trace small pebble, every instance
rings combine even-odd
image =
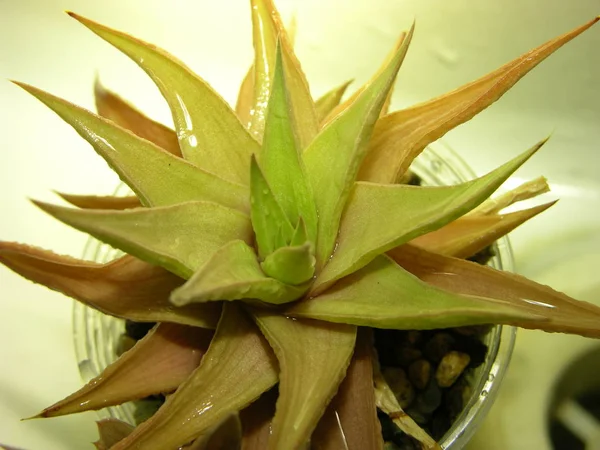
[[[415,391],[407,376],[406,372],[400,368],[387,367],[383,369],[382,374],[396,397],[400,405],[403,409],[409,406],[413,401],[415,397]]]
[[[434,363],[440,362],[445,355],[452,350],[456,340],[454,336],[446,332],[436,333],[425,345],[424,352],[427,359]]]
[[[474,368],[480,366],[485,360],[487,353],[487,346],[478,338],[456,335],[456,342],[453,348],[456,351],[468,354],[470,357],[469,367]]]
[[[408,369],[408,373],[409,379],[416,388],[422,390],[426,388],[428,384],[431,375],[432,367],[430,362],[424,359],[419,359],[411,364]]]
[[[454,351],[452,351],[443,356],[436,371],[435,377],[439,386],[444,388],[452,386],[468,365],[470,361],[470,357],[468,354]]]

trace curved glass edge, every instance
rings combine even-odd
[[[441,440],[440,445],[447,450],[460,450],[466,445],[482,422],[496,397],[511,357],[516,337],[516,328],[509,326],[496,326],[484,337],[484,342],[488,347],[488,355],[484,364],[472,372],[470,377],[473,388],[469,400],[451,428]],[[116,347],[118,340],[124,329],[124,321],[120,319],[103,314],[74,301],[73,323],[75,351],[82,379],[86,383],[100,374],[102,370],[116,359]],[[455,184],[475,178],[475,174],[460,156],[442,142],[439,141],[428,146],[410,167],[427,185]],[[84,248],[83,258],[99,262],[106,262],[118,257],[119,252],[91,237]],[[514,263],[512,251],[508,238],[498,240],[494,247],[496,254],[489,263],[498,270],[514,271]],[[131,424],[135,423],[133,404],[127,403],[122,405],[106,408],[97,412],[101,418],[111,417],[126,421]],[[122,185],[115,191],[115,195],[123,195],[130,192],[126,186]]]
[[[466,445],[480,426],[496,398],[503,378],[508,367],[515,343],[517,328],[510,326],[495,326],[484,338],[484,342],[488,347],[488,353],[485,363],[473,371],[470,375],[472,390],[469,400],[451,428],[440,441],[440,445],[445,449],[460,450]],[[412,164],[411,169],[423,179],[424,184],[438,185],[449,184],[455,184],[473,179],[476,175],[460,156],[442,142],[438,141],[430,145]],[[514,271],[514,259],[509,239],[505,237],[496,242],[494,246],[495,254],[489,264],[497,270]]]
[[[72,320],[74,339],[75,353],[81,377],[86,384],[96,377],[109,365],[117,359],[117,347],[119,343],[119,337],[124,333],[125,327],[124,320],[101,313],[74,300]],[[93,238],[89,238],[84,248],[83,259],[99,262],[108,262],[120,256],[121,252]],[[125,404],[109,407],[96,411],[100,419],[109,418],[116,418],[134,425],[134,406],[130,402]],[[114,195],[126,195],[131,192],[125,185],[121,185],[115,190]]]

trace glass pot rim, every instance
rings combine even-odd
[[[450,428],[439,442],[443,449],[461,450],[470,440],[483,421],[498,394],[502,379],[508,367],[514,346],[517,328],[510,326],[494,326],[484,338],[484,343],[489,347],[484,364],[472,371],[469,378],[471,394],[463,409]],[[86,383],[100,374],[103,369],[116,359],[118,337],[124,332],[124,323],[122,319],[109,316],[75,301],[73,311],[73,325],[75,352],[82,379]],[[432,185],[456,184],[475,178],[475,174],[459,155],[442,142],[439,141],[428,146],[414,162],[410,168],[427,184]],[[491,266],[499,270],[514,271],[514,258],[508,238],[504,237],[496,242],[494,246],[495,255],[490,262]],[[108,246],[90,237],[85,247],[83,254],[84,259],[105,262],[115,258],[119,253]],[[112,417],[134,423],[134,406],[130,403],[106,408],[97,412],[101,418]],[[126,187],[120,186],[114,194],[121,195],[128,192]]]

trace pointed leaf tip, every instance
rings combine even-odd
[[[243,211],[248,211],[248,190],[246,186],[226,180],[212,173],[195,166],[184,160],[173,155],[154,144],[133,134],[110,121],[94,114],[65,100],[34,87],[23,83],[16,83],[39,100],[75,129],[77,133],[89,142],[96,151],[131,189],[136,193],[145,206],[160,206],[196,200],[204,200],[211,201]]]
[[[395,112],[384,117],[378,122],[371,139],[369,152],[362,165],[359,175],[359,180],[383,183],[395,183],[401,179],[412,162],[425,147],[459,125],[469,120],[499,99],[532,69],[565,44],[579,35],[596,23],[595,19],[547,42],[520,56],[512,61],[474,81],[429,101]]]
[[[122,450],[134,448],[143,448],[147,450],[159,450],[179,448],[219,423],[227,415],[243,409],[277,383],[279,371],[276,360],[269,345],[254,324],[236,304],[227,301],[224,306],[222,316],[211,344],[197,369],[167,400],[153,417],[139,425],[131,435],[116,445],[112,450]]]
[[[498,323],[509,324],[519,321],[526,324],[545,320],[543,316],[531,312],[528,308],[501,300],[483,298],[473,295],[461,295],[438,288],[423,282],[396,263],[386,255],[380,255],[360,270],[342,279],[323,294],[292,305],[285,312],[292,317],[306,318],[378,328],[404,330],[446,328],[477,324]]]
[[[258,300],[272,304],[280,304],[296,300],[305,293],[307,286],[295,286],[287,285],[276,279],[267,277],[262,271],[252,247],[242,241],[233,241],[228,243],[215,252],[202,268],[195,273],[186,284],[171,293],[171,302],[177,306],[185,305],[190,303],[229,300],[242,300],[247,299]]]
[[[226,180],[244,185],[248,185],[248,167],[250,155],[258,150],[258,144],[249,134],[225,100],[206,82],[176,58],[162,49],[126,34],[77,15],[70,15],[97,35],[118,49],[130,58],[152,78],[170,107],[182,154],[193,164]]]
[[[59,206],[32,200],[36,206],[61,221],[121,250],[153,264],[158,265],[186,279],[202,266],[215,251],[228,242],[239,239],[249,242],[253,239],[250,220],[247,216],[236,211],[211,202],[188,202],[165,207],[149,208],[138,208],[120,211],[102,210],[81,210]],[[203,236],[202,241],[197,240],[197,236]],[[179,236],[175,241],[172,236]]]
[[[303,217],[311,240],[316,239],[317,227],[317,214],[313,194],[305,174],[305,170],[297,137],[296,120],[292,112],[292,100],[288,91],[286,79],[287,69],[283,60],[282,47],[278,38],[277,42],[275,64],[273,71],[271,90],[268,103],[262,148],[258,156],[260,167],[265,178],[272,190],[273,195],[281,207],[291,224],[297,223],[299,216]],[[284,243],[289,244],[289,239]]]
[[[320,194],[315,198],[319,219],[316,245],[317,271],[325,265],[334,249],[343,210],[353,187],[361,164],[366,154],[373,129],[384,105],[389,92],[406,54],[410,40],[408,36],[383,69],[381,69],[355,100],[322,130],[303,154],[308,176],[313,192]]]
[[[173,308],[168,300],[170,292],[183,283],[182,279],[167,271],[127,255],[104,264],[80,260],[31,246],[10,242],[0,242],[0,263],[29,280],[66,295],[90,307],[110,315],[140,322],[173,322],[207,328],[215,328],[221,310],[218,304],[204,305],[192,305],[182,308]]]
[[[42,417],[53,417],[93,410],[96,410],[153,395],[175,391],[180,384],[185,381],[196,368],[207,349],[213,334],[212,331],[199,328],[165,323],[160,323],[154,327],[128,351],[124,353],[115,361],[107,366],[100,374],[79,390],[62,400],[45,409],[41,414]]]
[[[318,276],[310,295],[318,295],[339,279],[363,267],[379,255],[403,243],[422,235],[438,229],[468,212],[480,204],[494,192],[501,184],[530,158],[543,144],[545,140],[538,143],[525,152],[485,175],[477,179],[453,186],[421,187],[402,185],[388,185],[363,182],[356,182],[348,200],[336,238],[337,244],[336,251]],[[380,217],[387,217],[384,222]]]

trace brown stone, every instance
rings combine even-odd
[[[452,351],[443,356],[436,371],[436,381],[440,387],[444,388],[452,386],[468,365],[470,361],[470,357],[468,354],[454,351]]]
[[[425,389],[429,381],[431,375],[432,369],[431,363],[424,359],[419,359],[411,364],[409,367],[408,372],[409,379],[416,388],[421,390]]]

